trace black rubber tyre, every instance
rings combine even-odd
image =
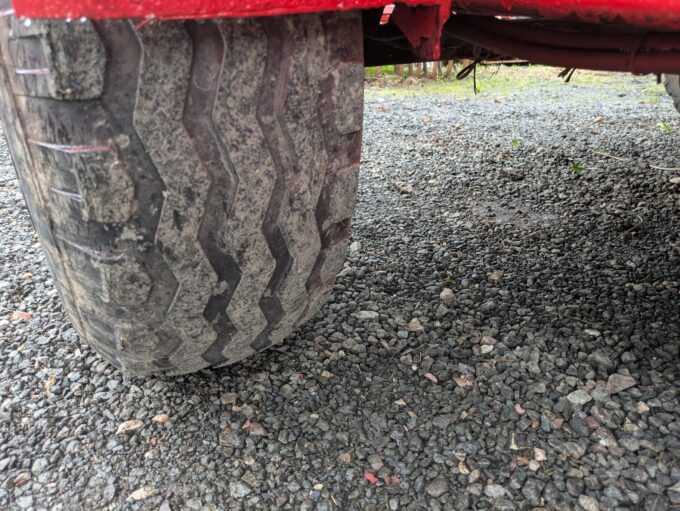
[[[254,19],[142,23],[136,26],[130,21],[85,22],[0,20],[0,110],[25,198],[67,312],[79,334],[105,358],[129,374],[182,373],[232,363],[279,342],[316,312],[329,293],[343,262],[355,199],[361,140],[363,91],[361,18],[357,11]]]
[[[674,101],[674,105],[677,111],[680,112],[680,75],[665,75],[665,86],[666,90],[673,100]]]

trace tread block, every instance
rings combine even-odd
[[[125,165],[113,151],[80,154],[75,160],[73,169],[78,178],[79,190],[85,211],[84,219],[104,223],[114,223],[122,224],[129,221],[136,209],[135,192],[135,185]]]
[[[334,82],[332,99],[336,128],[341,135],[345,135],[362,130],[363,116],[363,89],[359,89],[354,86],[359,80],[363,80],[364,72],[363,67],[353,63],[343,63],[334,70],[332,74]]]
[[[149,297],[152,285],[152,281],[148,274],[138,262],[134,261],[130,261],[125,264],[110,264],[102,265],[101,272],[104,295],[104,301],[127,307],[139,306],[145,303]]]

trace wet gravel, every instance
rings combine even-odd
[[[506,96],[481,95],[468,101],[437,94],[402,99],[368,94],[364,162],[352,247],[330,303],[284,345],[238,365],[178,378],[127,379],[84,346],[65,318],[11,170],[6,148],[0,145],[0,504],[3,509],[435,509],[678,509],[680,505],[680,172],[649,167],[679,167],[680,120],[667,98],[648,104],[648,79],[625,78],[616,86],[548,84]]]

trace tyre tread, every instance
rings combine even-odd
[[[353,95],[349,102],[361,102],[362,77],[360,17],[357,13],[332,13],[261,19],[151,23],[136,30],[130,21],[84,22],[71,29],[55,21],[36,21],[28,28],[12,20],[0,20],[2,112],[26,199],[66,308],[80,335],[108,360],[130,374],[181,373],[232,363],[280,341],[317,309],[341,266],[351,221],[361,140],[361,105],[352,107],[341,95]],[[48,73],[22,76],[13,73],[18,64],[44,66]]]

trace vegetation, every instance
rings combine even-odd
[[[572,163],[571,168],[572,172],[575,174],[582,174],[586,169],[582,166],[576,163]]]
[[[658,123],[659,128],[665,133],[669,133],[672,131],[672,127],[666,122],[663,121]]]
[[[450,61],[441,63],[428,63],[425,68],[421,65],[386,66],[366,68],[367,93],[368,97],[383,96],[412,96],[422,94],[442,94],[453,95],[462,99],[468,99],[475,96],[472,73],[462,80],[456,79],[456,75],[468,65],[469,61]],[[501,97],[515,93],[521,88],[542,87],[546,82],[564,81],[558,75],[559,69],[543,66],[526,64],[518,65],[503,65],[491,63],[478,65],[475,73],[477,94],[489,95]],[[648,77],[639,78],[626,75],[622,80],[622,74],[591,71],[576,70],[568,85],[574,87],[594,85],[607,85],[607,91],[615,90],[624,93],[630,89],[629,80],[644,79],[649,81],[643,101],[647,103],[656,103],[666,95],[663,85],[658,84]]]

